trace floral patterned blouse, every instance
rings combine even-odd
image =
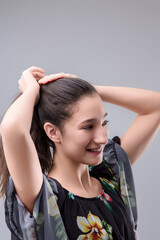
[[[16,194],[12,179],[10,176],[6,189],[5,212],[6,222],[12,234],[12,239],[35,240],[35,239],[42,240],[85,240],[89,239],[96,240],[100,239],[107,240],[136,240],[137,211],[134,185],[131,167],[129,160],[126,154],[119,144],[114,141],[119,138],[115,137],[113,140],[109,140],[104,150],[102,163],[96,166],[89,166],[90,175],[101,182],[103,189],[101,193],[97,196],[92,198],[86,198],[75,195],[62,187],[60,183],[56,180],[43,175],[43,184],[34,206],[33,215],[29,213]]]

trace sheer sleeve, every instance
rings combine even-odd
[[[34,207],[33,214],[31,215],[17,196],[12,178],[10,176],[8,183],[6,187],[5,212],[6,222],[11,232],[14,237],[11,239],[35,240],[33,239],[46,240],[52,239],[55,240],[60,239],[64,240],[68,239],[64,226],[60,213],[58,205],[59,197],[61,193],[59,193],[55,182],[43,175],[43,184],[40,192],[36,200]],[[63,198],[63,192],[60,200],[61,202]]]
[[[112,140],[109,140],[108,144],[105,146],[104,153],[103,157],[105,162],[110,166],[115,176],[118,183],[120,193],[123,200],[128,209],[131,218],[136,230],[137,224],[137,209],[136,198],[134,181],[130,161],[126,153],[120,145],[120,141],[119,137],[115,136]]]
[[[120,145],[120,141],[119,137],[115,137],[111,140],[108,140],[108,142],[105,147],[103,153],[103,159],[102,163],[96,166],[90,166],[90,171],[92,175],[96,176],[101,179],[101,180],[105,185],[107,181],[107,184],[112,188],[117,190],[122,198],[126,206],[132,222],[133,228],[136,229],[137,227],[137,208],[135,190],[134,181],[131,166],[130,161],[126,153],[122,148]]]

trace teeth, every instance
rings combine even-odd
[[[100,148],[96,150],[92,149],[94,150],[91,149],[92,152],[97,152],[101,151],[101,148]]]

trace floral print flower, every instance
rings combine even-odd
[[[103,198],[108,201],[112,201],[111,197],[106,193],[105,194],[104,189],[99,196],[100,200],[103,200]]]
[[[54,196],[51,196],[48,200],[48,212],[50,216],[54,216],[58,214],[59,214],[59,210],[57,204],[57,203]]]
[[[125,179],[125,176],[124,171],[121,171],[120,178],[120,188],[122,197],[126,197],[128,195],[128,191]]]
[[[107,187],[113,188],[112,189],[115,193],[115,189],[119,188],[118,187],[118,184],[116,180],[110,180],[110,181],[107,179],[103,177],[100,177],[101,182]]]
[[[105,240],[109,239],[109,235],[105,229],[104,229],[101,221],[98,217],[94,215],[89,211],[87,218],[79,216],[77,216],[77,224],[80,230],[84,233],[86,233],[87,234],[83,234],[78,237],[77,240],[88,240],[86,239],[99,240],[97,239],[101,240],[105,239]]]
[[[103,190],[100,195],[99,195],[95,198],[99,199],[104,202],[107,207],[108,207],[111,212],[112,210],[112,208],[109,203],[110,202],[112,201],[111,197],[106,193],[103,191],[105,190]]]
[[[136,207],[136,203],[134,195],[130,188],[131,187],[127,184],[126,179],[123,163],[124,162],[120,162],[119,164],[120,168],[120,190],[122,198],[124,202],[127,206]]]
[[[76,195],[70,192],[68,192],[69,199],[70,197],[73,201],[74,200]]]

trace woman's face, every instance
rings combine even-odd
[[[72,161],[89,165],[96,165],[102,162],[102,155],[104,147],[107,142],[107,123],[106,116],[107,114],[105,110],[104,105],[100,97],[96,94],[85,97],[79,100],[79,101],[74,107],[74,112],[71,118],[66,121],[64,125],[63,132],[60,137],[60,149],[62,156]]]

